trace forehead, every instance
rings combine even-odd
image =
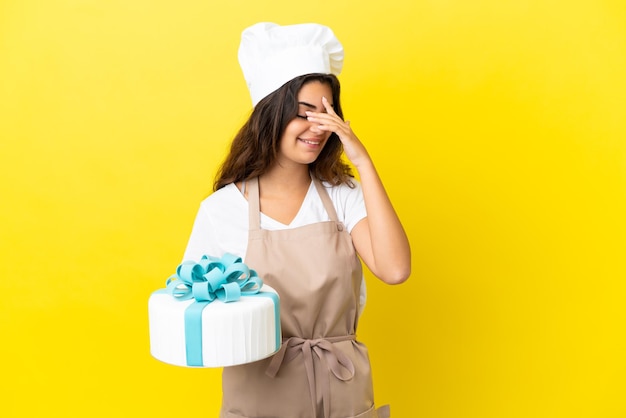
[[[323,83],[319,81],[312,81],[303,85],[300,90],[298,94],[298,100],[301,101],[306,99],[320,101],[322,97],[326,97],[328,100],[332,100],[332,91],[331,86],[327,83]]]

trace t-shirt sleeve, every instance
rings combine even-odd
[[[229,185],[217,191],[201,202],[200,207],[196,216],[187,246],[184,255],[184,260],[199,261],[203,255],[222,257],[225,253],[229,253],[244,258],[247,249],[248,227],[248,209],[247,202],[242,197],[234,185]]]
[[[363,193],[360,183],[355,180],[353,180],[355,187],[351,188],[344,184],[340,189],[342,194],[341,199],[343,210],[344,223],[348,231],[351,232],[354,227],[361,220],[367,217]]]
[[[199,261],[204,254],[215,254],[215,249],[211,248],[211,238],[216,233],[213,227],[210,217],[207,212],[205,207],[201,204],[197,213],[187,245],[184,254],[183,261],[188,260]]]

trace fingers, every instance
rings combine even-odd
[[[322,103],[327,113],[322,112],[318,112],[306,111],[305,113],[309,121],[316,123],[318,123],[322,126],[336,126],[337,128],[349,126],[337,114],[326,98],[322,96]]]
[[[336,112],[335,112],[333,107],[330,104],[326,97],[323,96],[322,99],[322,103],[328,114],[335,115],[336,115]]]
[[[334,109],[330,103],[326,98],[327,97],[322,97],[322,102],[323,106],[326,111],[326,113],[320,112],[314,112],[310,111],[304,112],[308,115],[315,117],[322,117],[330,115],[331,116],[335,117],[340,120],[342,120],[337,114]]]
[[[306,112],[308,121],[313,123],[317,125],[316,128],[325,131],[329,131],[334,132],[341,136],[343,134],[347,134],[350,130],[349,124],[341,120],[338,116],[334,116],[325,114],[318,114],[310,112]]]
[[[332,132],[336,133],[342,142],[348,141],[355,136],[349,122],[344,120],[336,113],[328,100],[324,96],[321,101],[326,111],[327,112],[318,112],[306,111],[305,113],[308,121],[316,125],[316,128],[323,131]]]

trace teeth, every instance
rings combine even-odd
[[[308,144],[315,145],[319,145],[320,142],[316,142],[302,139],[302,141]]]

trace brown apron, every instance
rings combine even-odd
[[[331,221],[313,224],[291,229],[270,231],[261,230],[258,179],[249,180],[248,196],[250,224],[246,263],[256,270],[266,283],[276,289],[280,296],[283,343],[279,352],[270,358],[245,365],[224,368],[223,374],[223,400],[220,418],[246,418],[386,418],[390,415],[388,405],[375,410],[370,365],[366,347],[355,340],[362,269],[349,234],[338,220],[336,212],[327,192],[318,180],[313,180]]]

